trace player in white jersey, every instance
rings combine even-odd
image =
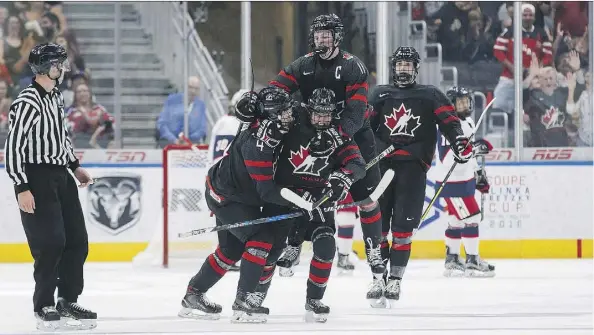
[[[211,137],[209,147],[208,157],[212,165],[222,157],[224,152],[236,135],[241,121],[235,117],[235,107],[237,103],[244,94],[249,91],[241,88],[233,96],[229,104],[229,113],[218,119],[211,131]]]
[[[495,267],[481,259],[479,255],[479,225],[481,221],[481,210],[475,197],[475,190],[488,194],[490,186],[484,168],[477,163],[476,156],[485,155],[493,148],[488,141],[480,139],[474,143],[474,157],[466,164],[458,164],[448,180],[439,196],[445,198],[449,220],[445,233],[446,255],[444,276],[459,276],[463,274],[467,276],[494,276]],[[446,92],[446,96],[451,100],[461,121],[461,125],[464,136],[469,137],[475,132],[475,125],[471,116],[474,106],[471,94],[465,87],[452,87]],[[454,162],[454,156],[450,149],[450,145],[442,134],[439,133],[437,147],[438,156],[436,163],[437,174],[436,181],[436,189],[440,187],[446,175]],[[461,262],[459,254],[461,241],[464,246],[467,258],[465,264]]]

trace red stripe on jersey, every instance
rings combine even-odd
[[[359,83],[352,85],[348,85],[346,88],[346,92],[347,92],[359,89],[360,88],[364,88],[362,89],[368,90],[368,83]]]
[[[343,165],[346,165],[346,163],[353,159],[358,158],[356,157],[360,157],[361,156],[357,153],[352,155],[351,155],[344,158],[342,162]]]
[[[272,180],[274,176],[270,175],[254,174],[250,174],[250,177],[254,180],[259,181],[263,181]]]
[[[281,70],[279,74],[281,76],[286,78],[290,80],[297,85],[298,85],[298,83],[296,79],[293,75],[288,74],[283,70]]]
[[[339,152],[337,155],[339,156],[347,150],[351,150],[351,149],[355,150],[359,148],[355,145],[350,145],[344,148],[340,151]]]
[[[441,121],[443,124],[447,124],[453,121],[455,121],[459,120],[459,118],[455,116],[452,115]]]
[[[438,108],[433,113],[437,115],[443,112],[449,112],[454,111],[454,107],[451,105],[445,105]]]
[[[286,90],[284,91],[290,92],[290,88],[287,86],[275,80],[273,80],[269,82],[269,84],[280,88]]]
[[[271,167],[273,166],[273,162],[271,161],[260,161],[248,160],[244,160],[244,164],[245,162],[246,166],[255,167]]]
[[[366,95],[360,94],[354,94],[353,96],[348,99],[349,100],[354,100],[363,101],[361,102],[367,103],[367,99]]]

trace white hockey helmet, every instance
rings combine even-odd
[[[246,89],[240,89],[233,95],[229,103],[228,110],[229,108],[229,114],[233,115],[235,112],[235,107],[236,105],[244,94],[250,91]]]

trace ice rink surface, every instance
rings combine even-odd
[[[202,262],[177,264],[168,269],[128,264],[92,263],[86,265],[85,290],[79,301],[83,306],[93,309],[99,314],[98,327],[94,330],[77,333],[108,334],[378,334],[474,334],[512,334],[525,335],[566,334],[577,335],[593,333],[593,260],[490,260],[497,267],[497,277],[487,279],[443,278],[443,261],[411,261],[403,282],[401,299],[395,309],[371,309],[364,298],[370,279],[367,266],[360,261],[351,276],[338,276],[335,267],[324,300],[332,309],[326,324],[308,324],[303,321],[304,304],[307,273],[307,263],[303,259],[296,275],[291,278],[274,277],[271,289],[265,304],[272,311],[266,324],[230,324],[229,318],[238,278],[238,273],[230,273],[209,292],[210,299],[223,305],[223,317],[217,321],[202,321],[183,319],[176,316],[188,281]],[[38,334],[32,312],[32,264],[2,264],[0,268],[0,334]]]

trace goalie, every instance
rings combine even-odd
[[[481,211],[475,197],[475,189],[484,194],[488,193],[490,186],[483,166],[478,165],[477,160],[473,157],[468,164],[457,165],[440,194],[445,200],[449,217],[449,223],[445,233],[446,255],[444,275],[448,277],[462,275],[488,277],[494,276],[495,267],[480,258],[479,253],[479,224],[481,220]],[[451,100],[461,121],[462,130],[467,137],[476,132],[474,122],[470,116],[474,108],[471,94],[465,87],[452,87],[446,92],[446,96]],[[435,165],[440,175],[436,180],[436,190],[440,187],[445,176],[454,162],[454,158],[449,145],[444,136],[440,134],[437,147],[439,156]],[[484,156],[493,148],[488,141],[481,139],[474,142],[474,156]],[[459,257],[461,241],[464,245],[467,261],[463,264]]]

